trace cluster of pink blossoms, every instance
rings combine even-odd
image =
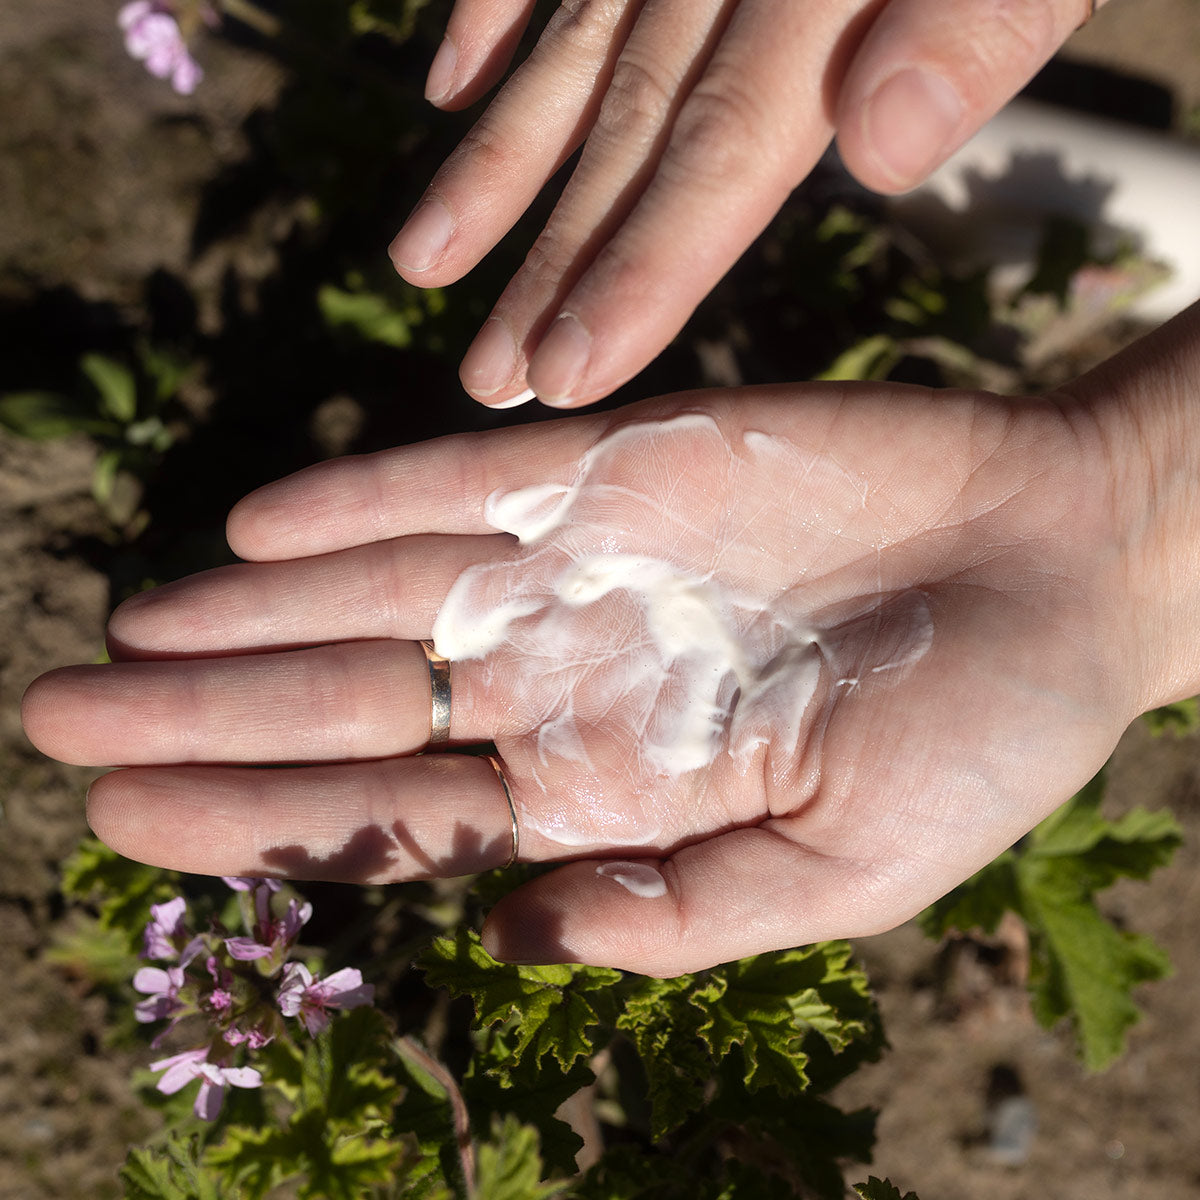
[[[135,59],[143,62],[147,70],[157,78],[168,79],[176,92],[183,95],[190,95],[202,80],[204,72],[190,53],[179,23],[168,0],[132,0],[119,10],[117,20],[123,32],[126,51]]]
[[[287,1030],[285,1018],[298,1018],[313,1037],[329,1024],[329,1010],[353,1008],[372,1003],[374,987],[363,984],[360,971],[348,967],[322,979],[288,957],[312,910],[311,905],[291,899],[280,914],[274,896],[281,889],[277,880],[230,877],[224,882],[243,895],[243,914],[249,935],[233,936],[216,923],[207,933],[194,933],[186,927],[186,901],[181,897],[151,907],[151,918],[144,931],[143,957],[166,966],[144,966],[135,973],[132,986],[146,998],[134,1006],[139,1022],[169,1021],[152,1043],[156,1047],[187,1018],[205,1030],[202,1044],[151,1063],[151,1069],[164,1071],[156,1088],[170,1095],[197,1079],[201,1083],[194,1107],[197,1117],[214,1121],[220,1110],[226,1086],[254,1088],[262,1085],[262,1074],[252,1067],[234,1065],[235,1058],[262,1048]]]

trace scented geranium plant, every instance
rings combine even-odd
[[[152,906],[143,936],[143,957],[156,965],[141,966],[133,977],[133,988],[145,997],[134,1006],[137,1021],[147,1023],[168,1022],[151,1043],[156,1047],[176,1039],[187,1043],[186,1048],[151,1063],[151,1070],[163,1072],[156,1089],[169,1096],[198,1080],[194,1115],[210,1122],[219,1116],[226,1087],[259,1088],[263,1082],[261,1071],[249,1063],[255,1053],[288,1033],[289,1018],[315,1037],[328,1026],[330,1010],[355,1008],[372,1003],[373,987],[364,984],[359,969],[347,967],[322,981],[304,963],[290,959],[300,932],[313,913],[311,904],[293,899],[279,900],[280,882],[266,879],[228,878],[224,881],[240,895],[247,934],[234,936],[215,919],[204,932],[194,932],[187,924],[187,902],[181,895]]]
[[[538,869],[526,865],[461,881],[336,893],[335,940],[386,948],[370,956],[382,989],[351,965],[327,972],[321,951],[299,942],[312,923],[314,905],[277,880],[225,879],[229,889],[131,863],[89,840],[66,866],[64,890],[92,911],[71,944],[76,971],[90,953],[97,981],[133,978],[135,1021],[155,1030],[142,1094],[163,1112],[163,1130],[148,1146],[132,1150],[120,1176],[132,1200],[286,1196],[444,1200],[843,1200],[916,1200],[877,1177],[847,1187],[871,1158],[875,1112],[842,1112],[828,1097],[834,1087],[885,1050],[884,1034],[869,983],[846,942],[828,942],[756,956],[669,980],[580,965],[521,966],[493,961],[476,933],[481,912]],[[1015,913],[1030,931],[1032,1012],[1045,1026],[1071,1020],[1083,1059],[1095,1068],[1113,1060],[1137,1014],[1132,990],[1169,969],[1151,941],[1105,921],[1094,897],[1118,878],[1144,878],[1172,857],[1180,832],[1168,813],[1134,810],[1111,822],[1101,815],[1102,775],[1019,844],[927,912],[922,923],[935,936],[951,929],[994,929],[1005,912]]]

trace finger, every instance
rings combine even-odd
[[[512,849],[510,812],[492,766],[487,758],[441,754],[349,766],[322,766],[266,771],[232,767],[133,768],[104,775],[93,784],[88,797],[88,821],[101,840],[129,858],[178,870],[215,875],[277,875],[368,883],[455,876],[496,867],[507,861]],[[537,838],[527,837],[531,854],[541,852]]]
[[[620,54],[579,163],[548,223],[463,360],[460,375],[466,390],[478,400],[508,402],[516,390],[524,388],[527,358],[558,303],[587,266],[596,246],[602,245],[625,219],[658,159],[670,125],[717,44],[733,6],[728,0],[706,0],[685,5],[649,0]]]
[[[452,584],[467,567],[495,560],[510,548],[512,539],[502,535],[478,537],[415,536],[302,559],[224,566],[137,594],[120,604],[109,620],[107,635],[110,657],[115,661],[292,649],[325,643],[383,639],[415,640],[428,637],[436,614]]]
[[[440,108],[456,110],[470,105],[497,81],[511,60],[521,36],[536,6],[536,0],[457,0],[447,24],[445,36],[431,64],[425,88],[425,98]]]
[[[327,461],[267,485],[240,501],[230,514],[227,530],[230,546],[242,558],[261,560],[313,555],[416,533],[480,534],[494,532],[484,517],[484,500],[496,490],[550,482],[574,463],[615,419],[608,417],[579,421],[550,422],[477,434],[459,435],[373,454]],[[637,410],[652,414],[656,407]]]
[[[705,72],[679,111],[657,170],[620,229],[600,248],[590,266],[565,298],[532,357],[527,374],[528,386],[545,402],[567,407],[599,399],[633,376],[673,338],[698,303],[768,223],[797,182],[807,174],[828,143],[832,130],[825,88],[829,62],[837,60],[842,37],[865,0],[781,4],[749,0],[738,7]]]
[[[617,3],[564,3],[550,20],[531,57],[515,73],[431,182],[429,188],[388,250],[397,270],[409,281],[424,287],[448,285],[476,264],[530,204],[545,183],[584,138],[638,5],[638,0]]]
[[[830,938],[878,932],[911,914],[893,915],[892,901],[877,902],[882,881],[867,867],[819,855],[765,827],[734,831],[680,850],[666,859],[580,861],[541,877],[503,898],[490,913],[483,931],[484,945],[497,960],[525,963],[580,962],[662,976],[678,975],[749,955]]]
[[[192,763],[294,763],[376,758],[413,752],[424,747],[430,735],[430,689],[425,654],[414,642],[377,641],[229,658],[139,662],[64,668],[39,678],[26,690],[22,716],[29,738],[43,752],[62,761],[86,765]],[[486,690],[472,685],[472,664],[456,664],[451,738],[475,742],[489,739],[498,731],[482,711],[497,707]]]
[[[847,167],[866,186],[885,193],[899,193],[916,186],[957,149],[1025,84],[1089,14],[1086,0],[898,0],[890,0],[854,55],[837,100],[838,148]]]

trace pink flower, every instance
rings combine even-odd
[[[190,95],[203,78],[203,71],[190,54],[178,24],[160,0],[132,0],[119,10],[117,20],[123,30],[126,50],[135,59],[143,62],[149,72],[158,78],[169,79],[176,93]]]
[[[269,907],[270,891],[264,887],[255,891],[256,912],[258,919],[255,925],[253,937],[237,937],[225,939],[225,946],[231,956],[238,961],[248,961],[275,956],[281,961],[312,914],[312,905],[307,902],[299,904],[294,900],[289,901],[287,910],[283,917],[275,918],[270,914]]]
[[[345,968],[322,980],[315,978],[303,964],[293,962],[287,965],[278,995],[279,1008],[285,1016],[299,1016],[312,1036],[319,1034],[329,1023],[327,1009],[349,1009],[372,1003],[374,986],[363,984],[361,972],[354,968]]]
[[[183,1007],[178,998],[178,992],[185,982],[184,970],[180,967],[173,966],[168,968],[144,967],[137,971],[133,979],[133,987],[150,998],[135,1004],[135,1017],[138,1022],[145,1023],[156,1021],[171,1016]]]
[[[203,1120],[213,1121],[219,1114],[226,1085],[244,1088],[256,1088],[262,1085],[261,1073],[252,1068],[235,1068],[222,1066],[208,1061],[208,1048],[201,1048],[183,1052],[152,1063],[150,1069],[165,1071],[155,1087],[165,1095],[171,1095],[180,1090],[194,1079],[200,1079],[200,1086],[194,1106],[194,1113]]]
[[[255,892],[260,888],[264,888],[269,892],[279,891],[282,886],[280,880],[273,878],[249,877],[225,877],[220,878],[234,891]]]
[[[186,901],[180,896],[170,901],[150,906],[151,919],[145,927],[143,957],[158,960],[172,960],[178,956],[179,948],[187,937],[187,932],[183,922],[186,911]]]
[[[253,1027],[246,1031],[231,1025],[222,1036],[229,1045],[235,1046],[245,1043],[252,1050],[260,1049],[269,1044],[273,1039],[273,1035],[265,1033],[260,1029]]]

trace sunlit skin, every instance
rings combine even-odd
[[[433,180],[390,248],[399,273],[418,286],[444,286],[461,278],[494,247],[578,146],[583,152],[552,215],[462,361],[461,378],[468,392],[488,405],[508,406],[535,392],[545,403],[568,408],[597,400],[636,374],[665,347],[703,297],[759,234],[835,138],[842,160],[867,187],[890,194],[915,187],[1016,93],[1089,14],[1089,0],[566,0],[550,19],[528,59],[519,65]],[[501,77],[534,10],[533,0],[457,0],[430,71],[426,94],[445,109],[461,109],[481,98]]]
[[[252,493],[230,515],[229,542],[246,563],[194,576],[125,602],[108,631],[114,665],[64,668],[34,682],[23,705],[28,736],[46,753],[73,763],[123,766],[92,786],[88,816],[98,834],[124,855],[193,872],[392,881],[471,872],[502,864],[510,851],[509,811],[489,762],[458,753],[416,756],[429,734],[430,686],[421,648],[449,588],[466,568],[491,563],[518,574],[537,558],[483,521],[489,494],[565,478],[614,423],[663,419],[683,410],[707,412],[732,446],[753,429],[837,464],[863,491],[742,471],[727,485],[688,460],[685,440],[662,469],[680,482],[669,507],[628,532],[663,558],[707,551],[693,518],[699,491],[725,485],[724,508],[758,513],[725,548],[728,563],[752,559],[820,596],[822,611],[887,611],[887,599],[918,589],[932,613],[932,644],[904,669],[823,679],[821,734],[796,747],[768,743],[747,771],[720,755],[708,769],[631,784],[624,724],[597,718],[580,727],[594,775],[584,796],[574,764],[536,756],[538,729],[518,655],[455,663],[451,738],[458,744],[494,740],[523,818],[573,801],[620,815],[634,832],[648,803],[661,825],[649,840],[573,849],[539,834],[536,819],[523,820],[521,859],[565,864],[516,891],[491,912],[484,939],[495,955],[525,961],[576,960],[668,974],[813,939],[874,933],[904,920],[1008,846],[1090,778],[1136,713],[1200,690],[1200,531],[1194,498],[1200,463],[1190,411],[1200,378],[1200,312],[1193,310],[1100,369],[1048,398],[1016,399],[885,385],[805,385],[672,396],[623,411],[441,440],[320,465]],[[596,867],[613,858],[641,860],[663,873],[665,894],[639,897]],[[855,627],[858,662],[888,661],[894,629],[886,618]],[[577,645],[582,690],[596,647]],[[573,531],[587,549],[596,531],[584,522]]]

